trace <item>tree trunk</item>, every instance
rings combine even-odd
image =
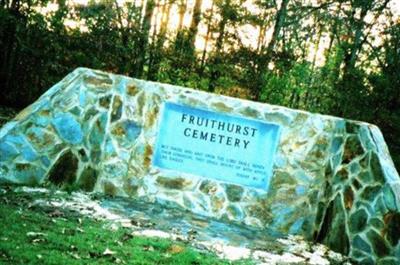
[[[155,46],[153,53],[152,52],[153,57],[149,66],[147,77],[148,80],[153,80],[153,81],[157,80],[157,75],[159,71],[160,64],[164,47],[164,44],[166,40],[166,36],[170,15],[170,11],[172,4],[171,4],[166,0],[163,7],[162,11],[162,15],[159,33],[155,41]]]
[[[182,30],[183,28],[184,16],[186,12],[187,6],[187,0],[181,0],[179,6],[179,11],[178,9],[179,16],[179,20],[178,24],[177,33],[178,35]]]
[[[313,86],[315,74],[314,73],[315,66],[316,64],[317,54],[319,50],[322,34],[322,28],[319,28],[319,31],[317,36],[316,45],[314,50],[314,54],[311,66],[310,76],[308,82],[304,98],[304,106],[307,107],[310,96],[311,89],[314,89]]]
[[[259,32],[259,34],[257,42],[257,47],[256,49],[259,53],[263,48],[264,43],[265,39],[266,27],[265,25],[260,25]]]
[[[267,47],[266,54],[266,59],[269,60],[271,59],[272,53],[275,47],[275,45],[279,38],[280,33],[284,23],[286,16],[287,7],[289,2],[289,0],[282,0],[281,6],[277,13],[274,27],[271,39]]]
[[[360,18],[358,19],[354,18],[355,11],[353,14],[352,21],[354,21],[355,27],[355,32],[352,44],[349,50],[346,55],[344,63],[345,63],[343,75],[343,80],[350,76],[355,67],[356,62],[358,58],[358,53],[360,52],[365,41],[363,39],[365,27],[365,23],[364,20],[367,16],[369,11],[374,7],[366,5],[361,5]],[[387,6],[390,0],[385,0],[379,8],[374,11],[380,14]]]
[[[207,26],[207,32],[206,34],[204,48],[202,54],[200,70],[200,76],[202,76],[204,72],[205,62],[206,55],[207,51],[207,48],[211,33],[211,28],[212,20],[214,12],[214,1],[213,1],[211,6],[209,20]]]
[[[268,64],[271,60],[273,51],[278,40],[286,18],[287,7],[289,3],[289,0],[282,0],[281,6],[277,12],[276,16],[275,23],[271,39],[267,46],[265,54],[261,56],[260,64],[257,68],[259,69],[259,77],[261,81],[263,76],[267,68]],[[262,90],[263,82],[261,82],[258,86],[253,89],[255,89],[254,93],[254,97],[256,101],[260,100]]]
[[[225,35],[225,28],[228,21],[228,20],[227,16],[223,14],[224,13],[223,11],[230,7],[231,0],[225,0],[225,2],[223,6],[222,5],[222,17],[218,25],[218,36],[216,42],[216,51],[214,57],[212,69],[210,77],[209,86],[208,90],[211,92],[214,92],[216,87],[216,82],[220,74],[218,69],[215,69],[215,65],[218,68],[218,65],[221,64],[222,60],[221,56],[220,56],[223,46]]]
[[[195,4],[194,6],[191,24],[189,30],[189,34],[188,41],[190,46],[193,51],[195,51],[195,43],[196,37],[198,30],[198,26],[200,22],[201,18],[201,12],[202,0],[195,0]]]
[[[145,12],[143,22],[141,28],[141,36],[138,42],[137,48],[136,49],[137,55],[137,59],[135,69],[134,76],[138,78],[142,78],[143,74],[143,70],[146,56],[146,51],[148,44],[149,40],[149,36],[151,25],[151,19],[152,19],[155,7],[155,1],[153,0],[148,0],[146,4]]]

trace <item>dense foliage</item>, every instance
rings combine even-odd
[[[395,0],[327,0],[312,1],[292,0],[254,0],[252,9],[243,0],[210,0],[208,8],[202,7],[206,0],[195,0],[190,6],[186,0],[153,0],[129,2],[119,1],[92,1],[85,5],[60,0],[56,2],[58,8],[50,12],[40,12],[40,7],[49,7],[49,0],[0,0],[0,104],[21,108],[32,102],[47,89],[76,67],[83,66],[127,75],[139,78],[159,81],[281,105],[371,122],[378,125],[382,130],[399,169],[400,164],[400,21],[390,7]],[[246,44],[240,32],[245,26],[251,26],[252,44]],[[196,45],[196,39],[201,37],[206,44],[206,48]],[[173,29],[170,22],[174,18],[178,23]],[[200,27],[206,28],[206,33],[199,34]],[[184,23],[185,16],[191,18],[189,23]]]

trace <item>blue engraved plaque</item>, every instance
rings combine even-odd
[[[157,167],[191,174],[207,178],[249,187],[268,190],[271,177],[275,154],[279,140],[280,129],[278,125],[257,120],[234,116],[206,110],[166,102],[163,106],[152,164]]]

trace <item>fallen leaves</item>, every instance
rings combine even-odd
[[[167,250],[170,254],[177,254],[181,253],[186,249],[183,246],[174,244]]]

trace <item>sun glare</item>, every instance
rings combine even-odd
[[[328,48],[330,40],[330,34],[323,32],[318,40],[309,41],[307,49],[307,59],[319,66],[325,63],[324,51]],[[233,29],[227,29],[238,36],[241,44],[252,49],[256,49],[258,40],[261,33],[259,26],[248,24],[235,27],[235,32],[232,32]],[[210,51],[214,44],[210,41],[206,42],[208,28],[208,24],[203,19],[198,27],[198,32],[195,42],[195,46],[199,52],[204,50]],[[377,45],[381,44],[382,40],[379,34],[382,27],[386,22],[384,14],[377,17],[369,14],[364,20],[368,23],[373,23],[375,19],[378,23],[370,29],[370,34],[375,36],[372,44]],[[157,33],[160,31],[161,22],[164,17],[163,13],[165,9],[164,6],[169,0],[160,0],[157,4],[153,14],[151,25],[150,34]],[[175,34],[179,27],[180,20],[179,15],[179,8],[180,0],[170,8],[169,20],[167,25],[169,34]],[[184,14],[182,26],[186,28],[190,27],[195,0],[186,0],[186,13]],[[64,24],[68,29],[78,29],[82,31],[88,31],[85,21],[79,21],[72,19],[65,19]],[[57,11],[60,6],[56,3],[49,3],[45,6],[36,8],[37,11],[45,15],[49,15]],[[147,0],[119,0],[115,0],[115,4],[122,8],[126,2],[132,2],[137,7],[142,7],[142,12],[145,12],[144,8]],[[260,11],[253,0],[245,1],[242,6],[246,8],[248,12],[254,15],[260,15]],[[400,13],[400,1],[390,1],[389,8],[393,13],[395,18],[399,19]],[[66,3],[71,6],[84,6],[95,0],[70,0]],[[202,13],[210,12],[213,7],[212,0],[203,0],[201,9]],[[273,28],[273,24],[266,29],[264,40],[264,46],[271,39]],[[319,5],[320,1],[314,0],[309,0],[307,4],[315,6]],[[314,21],[311,17],[302,23],[314,25]],[[212,22],[215,26],[219,18],[214,16]],[[209,40],[213,40],[216,36],[212,36]],[[185,4],[185,0],[181,1]]]

